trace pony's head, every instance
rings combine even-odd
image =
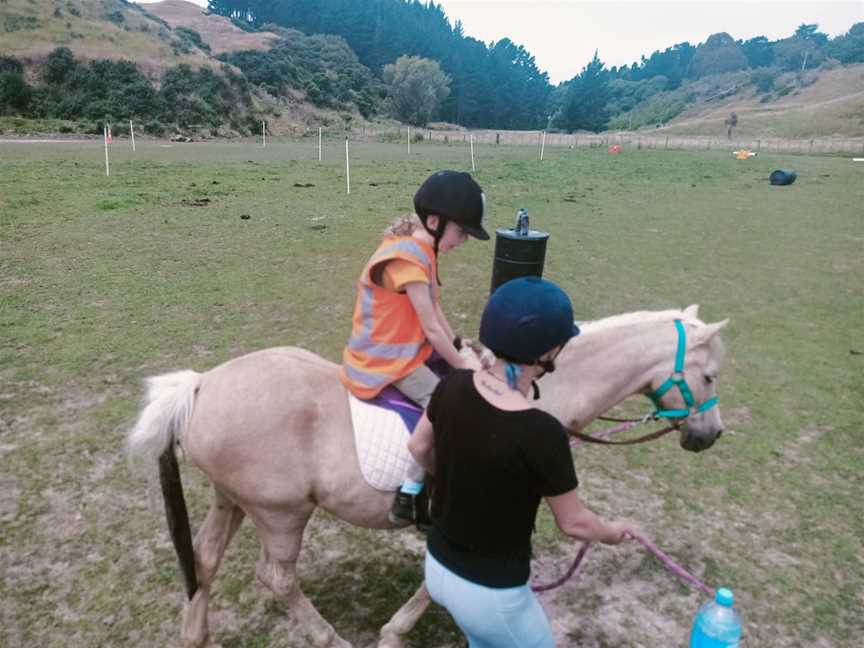
[[[717,380],[723,357],[723,345],[718,334],[728,323],[728,319],[711,324],[705,324],[697,318],[698,306],[693,305],[683,310],[680,324],[675,323],[679,333],[674,372],[670,375],[659,372],[652,378],[649,395],[657,407],[657,414],[679,424],[681,448],[697,452],[710,448],[723,433],[723,425],[717,401]]]

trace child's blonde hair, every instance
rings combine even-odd
[[[408,214],[399,217],[383,231],[385,236],[410,236],[422,226],[420,219],[416,214]]]

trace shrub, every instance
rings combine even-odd
[[[0,113],[10,112],[25,113],[30,105],[32,94],[31,90],[20,73],[7,72],[0,74]]]
[[[757,68],[750,73],[750,81],[760,93],[770,92],[774,87],[775,80],[777,75],[777,70],[770,68]]]
[[[125,21],[125,15],[120,10],[116,10],[106,14],[103,17],[107,20],[117,25],[122,25]]]
[[[210,46],[204,42],[200,34],[196,31],[189,28],[180,26],[174,29],[175,35],[184,43],[188,46],[195,47],[201,50],[210,53]]]

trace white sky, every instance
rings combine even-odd
[[[746,39],[762,34],[772,40],[790,36],[801,23],[817,23],[820,30],[832,37],[844,33],[856,22],[864,21],[864,0],[682,0],[647,1],[631,0],[560,0],[552,2],[540,0],[437,0],[453,24],[458,18],[462,21],[465,34],[488,43],[507,37],[526,48],[535,58],[538,67],[548,73],[553,84],[568,80],[580,71],[598,49],[602,61],[608,66],[629,64],[646,55],[684,41],[697,45],[713,33],[724,31],[736,39]],[[207,0],[192,0],[205,7]]]

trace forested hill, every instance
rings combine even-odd
[[[328,33],[343,37],[366,67],[379,75],[384,65],[392,63],[402,55],[419,56],[437,61],[450,79],[450,91],[439,110],[438,119],[470,127],[486,127],[506,129],[534,129],[546,126],[548,103],[552,90],[547,74],[538,68],[533,56],[523,47],[506,38],[489,45],[464,34],[460,21],[452,25],[439,5],[411,0],[209,0],[209,11],[246,22],[257,28],[272,24],[293,28],[308,34]]]
[[[101,130],[101,122],[123,123],[132,118],[152,134],[177,130],[217,135],[258,132],[263,118],[280,134],[322,125],[344,128],[361,121],[392,118],[420,126],[438,120],[469,128],[586,130],[633,129],[685,122],[692,131],[720,133],[736,111],[744,109],[773,121],[782,113],[785,126],[773,131],[789,136],[864,135],[860,64],[864,64],[864,22],[852,25],[848,33],[830,38],[814,25],[803,24],[789,37],[773,41],[761,36],[742,41],[720,32],[697,44],[678,43],[626,66],[607,68],[598,54],[573,79],[554,87],[528,50],[506,38],[488,44],[466,35],[459,21],[452,22],[433,0],[210,0],[208,9],[180,0],[141,5],[124,0],[0,0],[0,124],[39,122],[39,129]],[[747,116],[742,125],[762,130],[765,123]]]
[[[466,35],[458,20],[453,25],[438,4],[407,0],[209,0],[209,10],[257,28],[275,24],[294,28],[306,33],[328,33],[342,36],[364,64],[380,75],[382,67],[405,55],[417,55],[437,61],[450,79],[450,92],[438,111],[438,119],[469,127],[520,129],[552,127],[567,131],[637,128],[667,123],[685,112],[712,106],[712,102],[737,94],[745,102],[771,106],[791,96],[812,94],[818,102],[819,93],[807,92],[827,71],[864,62],[864,22],[851,25],[849,32],[831,39],[814,24],[802,24],[791,36],[773,41],[763,36],[740,41],[723,32],[710,36],[703,44],[679,43],[643,56],[631,65],[607,68],[598,56],[571,80],[553,88],[528,51],[506,38],[488,45]],[[800,135],[841,133],[858,134],[861,125],[848,120],[854,132],[846,130],[842,117],[821,128],[813,124],[789,131]],[[833,108],[862,107],[857,88],[849,88],[850,100],[832,104]]]

